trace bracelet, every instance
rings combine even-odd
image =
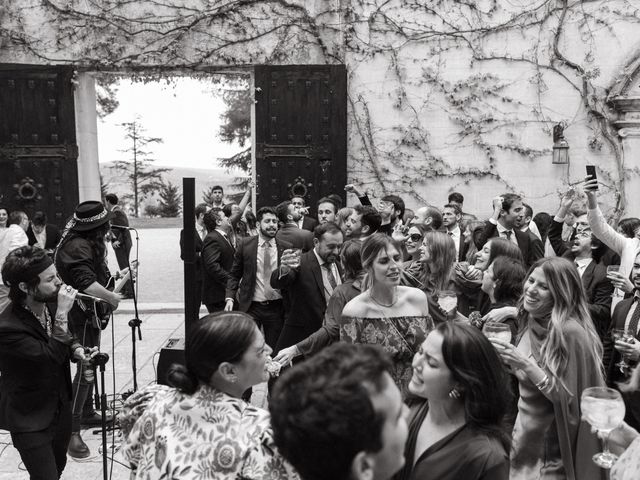
[[[542,390],[546,389],[550,382],[549,379],[549,377],[545,374],[543,379],[534,385],[538,388],[538,389],[542,391]]]

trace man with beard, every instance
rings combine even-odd
[[[600,337],[603,342],[611,320],[611,309],[613,286],[607,276],[606,265],[599,259],[602,255],[602,250],[607,248],[593,236],[585,213],[575,218],[576,233],[568,249],[562,239],[562,234],[564,218],[573,201],[572,194],[563,196],[559,210],[553,220],[548,233],[550,242],[557,254],[574,262],[582,279],[582,283],[586,291],[590,314],[595,327]]]
[[[274,350],[282,328],[284,313],[283,299],[280,291],[271,287],[270,280],[272,272],[277,271],[279,259],[285,249],[292,248],[292,244],[275,239],[278,228],[278,221],[275,210],[271,207],[261,207],[256,214],[259,232],[257,236],[244,238],[236,247],[234,258],[226,288],[225,311],[232,311],[236,300],[240,310],[249,314],[254,318],[259,328],[263,328],[266,343]]]
[[[323,224],[329,222],[336,222],[336,215],[338,210],[337,206],[334,201],[327,197],[322,197],[318,202],[317,207],[318,223]]]
[[[362,241],[372,234],[377,232],[381,225],[382,218],[379,212],[374,208],[370,206],[365,206],[357,205],[353,207],[353,211],[347,219],[345,223],[345,236],[350,239],[358,239]]]
[[[295,207],[292,202],[286,201],[279,204],[275,209],[279,220],[282,224],[276,235],[276,240],[284,241],[292,244],[294,248],[300,249],[304,252],[311,250],[313,247],[313,234],[311,231],[298,227],[298,222],[302,217],[299,208]]]
[[[2,276],[9,289],[10,304],[0,315],[0,428],[10,432],[13,445],[17,450],[31,478],[46,479],[59,478],[66,464],[67,448],[71,434],[71,411],[72,393],[69,359],[88,361],[89,356],[71,334],[68,325],[68,315],[74,302],[77,291],[71,287],[64,285],[58,276],[52,260],[45,251],[37,247],[25,246],[12,251],[8,256],[2,268]]]
[[[328,301],[336,287],[341,284],[341,273],[338,266],[339,254],[343,241],[343,234],[335,223],[328,222],[317,227],[314,231],[314,249],[298,257],[290,252],[286,252],[282,257],[279,270],[274,271],[271,277],[271,286],[276,289],[282,289],[286,291],[290,302],[290,307],[275,351],[291,346],[306,338],[321,327]]]

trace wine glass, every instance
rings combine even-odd
[[[486,337],[490,339],[495,338],[506,343],[510,343],[512,339],[512,332],[510,327],[506,324],[498,322],[488,322],[483,325],[482,331]]]
[[[620,265],[608,265],[606,270],[607,272],[607,276],[609,273],[616,272],[623,273],[624,275],[624,269],[622,269]],[[622,292],[617,288],[615,288],[611,296],[614,297],[620,297],[624,296],[623,292]]]
[[[456,292],[448,290],[442,290],[437,293],[437,303],[448,316],[457,308],[457,296]]]
[[[603,451],[593,456],[592,458],[595,464],[605,469],[610,469],[619,457],[609,451],[608,440],[610,432],[622,424],[625,414],[625,406],[622,398],[620,392],[610,388],[604,387],[592,387],[584,390],[581,397],[581,405],[582,417],[585,420],[602,434],[603,442]]]
[[[629,343],[632,343],[634,339],[634,336],[630,330],[622,329],[612,329],[612,337],[614,341],[619,340]],[[626,373],[631,366],[626,362],[627,358],[625,355],[622,355],[622,360],[618,363],[614,365],[619,367],[622,373]]]

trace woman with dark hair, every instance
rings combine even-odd
[[[516,346],[495,338],[490,339],[504,362],[510,367],[518,379],[520,396],[513,435],[510,476],[512,480],[546,479],[586,480],[601,478],[601,471],[590,459],[598,450],[597,440],[590,435],[586,424],[581,424],[580,395],[585,388],[604,385],[602,362],[602,345],[590,317],[584,289],[576,267],[566,259],[554,257],[538,260],[529,271],[524,286],[522,322],[525,328]]]
[[[0,229],[2,229],[7,228],[8,216],[8,211],[4,206],[0,206]]]
[[[523,284],[526,274],[524,267],[520,261],[506,256],[499,256],[490,264],[489,268],[485,270],[481,287],[483,292],[489,296],[490,302],[489,311],[500,308],[507,307],[511,307],[516,308],[522,294],[523,288]],[[501,323],[509,325],[511,329],[513,342],[517,337],[520,330],[517,319],[517,311],[512,315],[508,315],[501,319]],[[477,325],[480,329],[483,325]]]
[[[633,217],[620,220],[617,231],[623,235],[628,238],[636,238],[640,236],[640,219]]]
[[[460,323],[449,322],[438,325],[427,337],[413,359],[413,374],[408,390],[418,399],[411,409],[408,440],[405,449],[406,466],[396,475],[395,480],[416,480],[421,479],[456,480],[460,479],[505,480],[509,479],[509,440],[501,425],[510,397],[506,372],[494,348],[484,335],[472,326]]]
[[[357,344],[379,344],[390,355],[393,363],[392,377],[402,392],[406,394],[407,385],[411,376],[411,359],[426,335],[433,327],[425,294],[419,289],[400,285],[402,270],[402,256],[396,242],[386,234],[377,233],[367,237],[362,246],[361,252],[362,264],[366,274],[363,284],[364,291],[345,305],[340,321],[340,341]]]
[[[109,231],[112,214],[99,201],[87,201],[79,204],[71,218],[66,225],[54,254],[54,261],[59,275],[63,282],[84,293],[103,299],[107,303],[84,300],[77,300],[69,315],[69,326],[71,331],[85,348],[99,347],[101,330],[109,319],[111,309],[116,309],[121,299],[121,295],[106,289],[111,276],[106,263],[106,249],[105,238]],[[101,416],[94,410],[92,391],[95,379],[87,378],[85,372],[90,368],[87,364],[79,363],[73,382],[73,405],[72,434],[68,449],[69,455],[75,458],[84,458],[90,456],[90,451],[80,434],[81,425],[96,426],[101,424]],[[112,307],[107,311],[103,309],[105,305]]]
[[[328,302],[322,327],[305,339],[290,347],[285,348],[279,351],[274,361],[282,365],[287,365],[298,355],[311,356],[330,344],[338,341],[340,337],[340,322],[344,306],[362,292],[362,283],[365,273],[362,266],[360,252],[362,243],[358,240],[353,239],[345,242],[342,246],[340,253],[340,260],[344,276],[344,282],[335,288]]]
[[[185,365],[172,364],[167,379],[171,387],[152,385],[133,394],[125,404],[122,423],[125,436],[123,453],[133,470],[132,478],[140,479],[155,478],[197,479],[202,478],[285,479],[298,477],[279,455],[273,443],[268,413],[243,401],[241,397],[245,390],[267,380],[269,376],[267,368],[271,349],[265,342],[252,317],[242,312],[218,312],[201,318],[193,326],[185,348]]]

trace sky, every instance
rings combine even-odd
[[[207,80],[182,77],[177,77],[169,85],[165,82],[137,83],[127,79],[119,79],[117,95],[120,104],[114,112],[102,119],[98,118],[98,137],[99,159],[100,163],[127,159],[127,154],[119,151],[131,147],[124,137],[124,128],[118,124],[133,121],[136,114],[140,116],[142,125],[146,130],[145,136],[162,138],[164,143],[148,145],[156,158],[155,166],[177,166],[193,168],[219,168],[217,158],[230,156],[241,150],[240,146],[223,143],[217,136],[221,124],[220,115],[224,110],[224,102],[212,94],[210,84]]]

